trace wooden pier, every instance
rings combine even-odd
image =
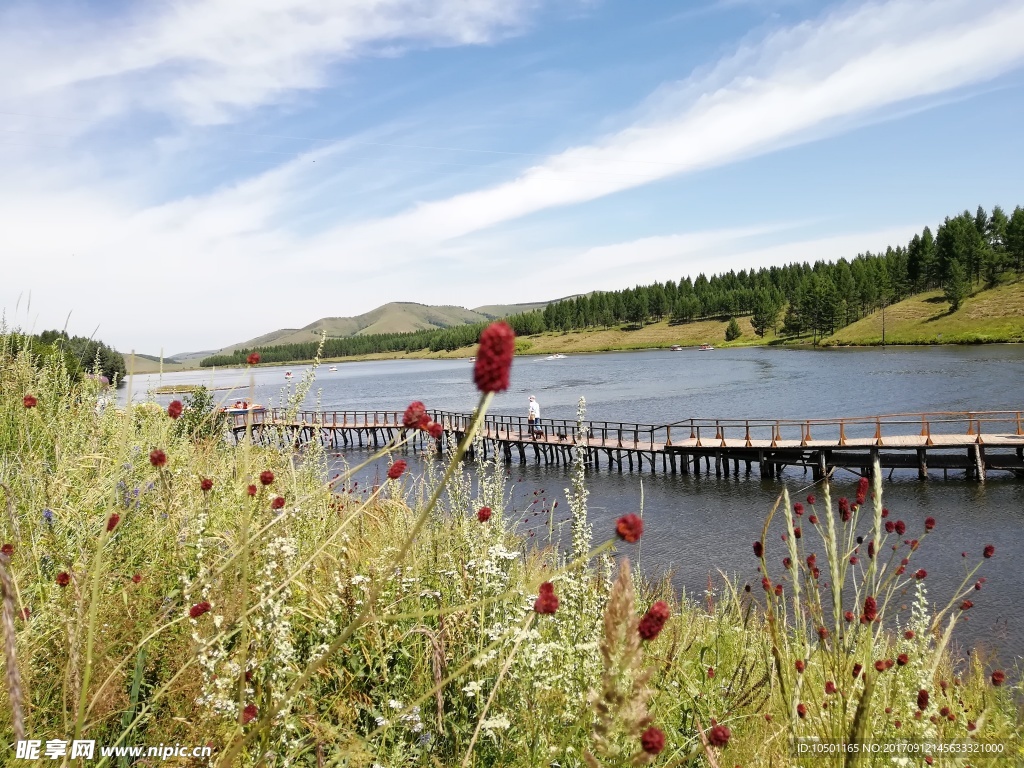
[[[576,451],[582,451],[587,466],[596,469],[727,475],[751,474],[755,464],[761,477],[777,477],[787,466],[805,467],[818,480],[833,469],[844,468],[865,476],[877,457],[882,470],[915,470],[922,480],[940,471],[984,482],[990,471],[1006,471],[1024,479],[1024,423],[1021,411],[898,414],[832,419],[784,420],[690,419],[661,425],[586,420],[581,431],[576,421],[541,419],[536,435],[530,436],[525,417],[488,415],[480,428],[484,454],[522,463],[571,464]],[[402,411],[303,411],[290,415],[275,409],[254,415],[248,425],[245,413],[233,416],[232,430],[239,439],[248,427],[256,440],[269,438],[268,426],[297,446],[317,439],[326,449],[381,448],[403,432]],[[431,417],[460,439],[468,427],[471,414],[431,410]],[[441,450],[441,443],[418,431],[410,437],[413,448]]]

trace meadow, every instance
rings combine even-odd
[[[96,740],[95,759],[39,756],[46,765],[131,765],[134,757],[100,757],[99,746],[209,745],[210,758],[172,758],[166,764],[331,766],[922,765],[924,744],[949,745],[927,757],[935,765],[1011,764],[1024,758],[1018,674],[951,653],[957,623],[984,595],[985,570],[1001,567],[997,544],[964,554],[964,579],[955,595],[930,595],[927,574],[914,563],[940,520],[904,520],[884,507],[881,473],[849,484],[820,484],[808,498],[766,498],[764,530],[751,532],[750,588],[719,579],[699,600],[685,598],[633,568],[646,535],[641,510],[620,519],[614,530],[594,530],[588,518],[587,469],[577,461],[568,493],[572,543],[563,551],[527,539],[517,530],[502,463],[462,461],[472,435],[459,445],[413,401],[406,412],[407,436],[422,429],[448,444],[447,460],[430,462],[419,479],[407,473],[402,442],[386,447],[391,469],[371,488],[357,482],[359,468],[331,477],[326,456],[314,442],[297,455],[282,434],[275,447],[228,439],[209,401],[190,395],[164,408],[151,401],[118,410],[95,381],[72,379],[58,358],[36,359],[3,330],[0,334],[0,489],[4,505],[0,562],[4,669],[0,716],[10,764],[18,741]],[[483,414],[493,393],[507,387],[515,340],[497,323],[482,336],[474,372]],[[294,408],[314,384],[310,377],[297,389]],[[901,602],[912,607],[902,624],[894,617]],[[867,753],[866,743],[901,752]]]

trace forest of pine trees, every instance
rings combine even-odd
[[[1007,272],[1024,273],[1024,208],[1018,205],[1010,216],[998,205],[989,213],[980,205],[976,212],[946,218],[934,233],[927,227],[905,245],[891,246],[883,253],[863,253],[851,260],[797,264],[682,279],[610,292],[597,292],[549,304],[547,308],[506,318],[519,337],[549,331],[573,331],[629,324],[636,326],[667,318],[676,323],[749,315],[755,331],[762,336],[771,331],[787,336],[809,336],[814,342],[878,309],[923,291],[941,289],[954,311],[975,286],[997,284]],[[323,353],[326,358],[382,352],[454,350],[474,344],[485,324],[480,323],[433,330],[327,339]],[[318,343],[309,342],[250,349],[204,358],[202,366],[242,365],[250,352],[258,351],[265,362],[288,362],[313,358]]]

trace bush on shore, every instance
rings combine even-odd
[[[996,744],[1019,759],[1022,741],[1014,699],[1021,689],[976,659],[956,660],[949,652],[949,636],[974,591],[975,572],[944,609],[932,606],[913,558],[935,521],[896,525],[882,508],[880,480],[833,504],[826,484],[819,500],[779,502],[754,546],[764,580],[752,590],[727,584],[703,603],[679,599],[666,585],[650,585],[628,565],[643,521],[627,515],[614,531],[591,531],[584,466],[576,462],[570,491],[571,545],[564,551],[532,547],[517,533],[500,466],[478,460],[475,483],[457,457],[445,467],[428,460],[423,478],[412,479],[396,445],[387,478],[367,489],[349,475],[328,480],[327,458],[315,443],[299,458],[287,448],[232,441],[157,404],[104,409],[93,384],[71,380],[58,357],[40,363],[8,336],[0,336],[0,481],[6,509],[2,525],[6,657],[0,711],[4,741],[94,739],[98,745],[210,745],[213,754],[202,764],[396,766],[461,765],[558,766],[850,764],[848,755],[797,757],[799,740]],[[916,595],[910,625],[896,626],[893,596],[909,587]],[[972,756],[942,755],[942,765],[972,764]],[[985,566],[994,551],[976,557]]]

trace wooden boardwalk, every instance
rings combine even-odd
[[[692,419],[661,425],[598,421],[584,421],[582,431],[576,421],[543,419],[532,436],[524,417],[488,415],[481,428],[481,443],[485,456],[498,456],[507,461],[570,464],[577,450],[583,452],[585,462],[593,468],[679,473],[713,472],[718,476],[751,472],[755,464],[762,478],[780,474],[787,465],[812,469],[816,480],[838,466],[866,475],[877,457],[883,470],[914,469],[923,480],[936,470],[984,481],[990,471],[1007,471],[1024,478],[1024,423],[1021,411],[895,414],[834,419],[786,420]],[[297,444],[317,440],[330,449],[383,446],[403,432],[401,411],[286,412],[273,410],[255,415],[249,427],[257,439],[269,438],[268,426]],[[431,417],[460,438],[470,422],[469,413],[432,411]],[[413,448],[439,450],[442,446],[421,431],[412,435]],[[234,415],[233,429],[238,436],[247,429],[246,414]]]

